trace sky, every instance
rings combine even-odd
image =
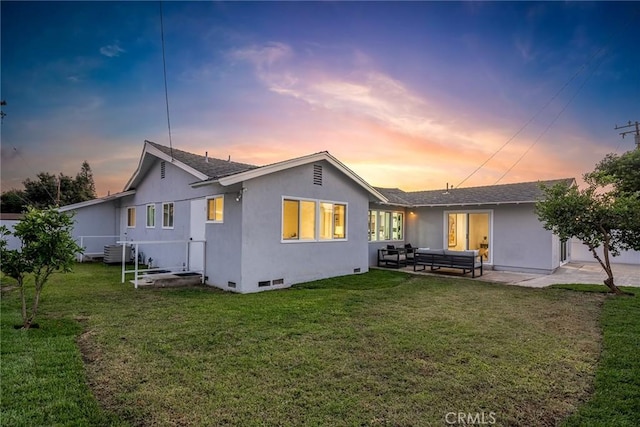
[[[640,2],[338,2],[30,2],[1,1],[1,96],[6,102],[1,130],[1,189],[22,188],[22,181],[44,171],[75,176],[85,159],[90,163],[99,196],[120,191],[136,169],[145,139],[168,146],[167,97],[173,148],[259,166],[327,150],[373,186],[397,187],[407,191],[487,185],[582,176],[609,152],[622,153],[635,147],[632,134],[623,139],[615,128],[640,119]],[[166,72],[166,96],[163,61],[163,37]]]

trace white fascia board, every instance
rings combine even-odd
[[[160,159],[171,163],[202,181],[208,179],[208,176],[166,154],[155,147],[145,142],[142,153],[136,170],[125,186],[124,191],[128,191],[134,182],[136,182],[142,170],[144,160],[147,154],[152,155]]]
[[[373,202],[381,206],[395,207],[406,208],[411,208],[415,207],[415,205],[409,204],[405,204],[389,202]]]
[[[358,184],[377,199],[383,202],[388,202],[387,198],[372,187],[365,181],[333,156],[326,152],[321,152],[265,166],[240,173],[221,178],[216,181],[222,185],[227,186],[253,179],[269,174],[308,164],[314,162],[323,161],[327,161]]]
[[[74,204],[68,205],[58,208],[58,212],[64,212],[72,210],[80,209],[86,207],[111,201],[127,196],[135,194],[136,190],[131,190],[123,192],[117,193],[99,198],[92,199],[87,201],[79,202]]]
[[[457,203],[435,204],[416,204],[412,207],[456,207],[473,206],[496,205],[522,204],[528,204],[535,203],[538,201],[512,201],[490,202],[483,202],[461,203]]]

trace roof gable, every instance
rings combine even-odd
[[[196,187],[213,183],[218,183],[224,186],[228,186],[265,175],[314,162],[325,160],[331,164],[365,190],[378,201],[387,202],[385,197],[345,165],[325,151],[264,166],[259,166],[207,157],[198,155],[145,140],[145,144],[136,170],[126,185],[124,191],[135,189],[144,177],[156,158],[169,162],[189,173],[197,180],[191,185]]]
[[[213,158],[198,155],[145,140],[145,144],[136,170],[126,185],[124,191],[127,191],[136,187],[144,177],[155,160],[151,156],[169,162],[190,174],[198,181],[205,181],[214,179],[249,170],[258,167],[252,165]]]
[[[257,178],[269,174],[312,163],[322,161],[326,161],[332,165],[354,182],[365,190],[378,201],[387,202],[387,198],[345,165],[326,151],[321,152],[276,163],[264,166],[218,179],[219,184],[226,186]]]

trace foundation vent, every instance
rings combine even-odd
[[[282,278],[278,279],[274,279],[272,282],[273,285],[283,285],[284,283],[284,279]]]
[[[313,184],[322,186],[323,174],[323,169],[321,165],[313,165]]]
[[[359,273],[361,272],[361,268],[355,268],[353,271],[353,273]]]
[[[226,285],[230,288],[236,288],[236,282],[228,281],[228,285]]]
[[[259,281],[258,283],[258,287],[264,287],[271,286],[271,281]]]

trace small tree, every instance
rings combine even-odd
[[[5,236],[11,234],[4,225],[0,229],[2,236],[0,243],[0,256],[2,260],[2,272],[17,281],[20,292],[23,329],[29,329],[33,323],[37,313],[41,293],[51,274],[55,271],[70,271],[75,259],[75,254],[82,251],[73,239],[71,233],[73,222],[71,217],[54,209],[38,210],[33,208],[29,208],[24,218],[15,225],[13,235],[21,241],[21,249],[8,249]],[[33,279],[34,288],[31,309],[27,308],[27,291],[26,287],[29,277]]]
[[[538,217],[544,224],[544,228],[552,231],[565,241],[571,238],[576,238],[585,244],[608,276],[604,282],[612,292],[619,294],[623,293],[615,284],[614,277],[610,262],[610,255],[616,256],[623,250],[631,249],[640,250],[640,187],[638,187],[638,170],[640,170],[640,151],[626,153],[620,157],[611,154],[598,164],[595,170],[583,176],[588,187],[581,190],[576,185],[557,184],[552,187],[543,187],[546,198],[535,206]],[[602,258],[596,251],[602,246]]]

